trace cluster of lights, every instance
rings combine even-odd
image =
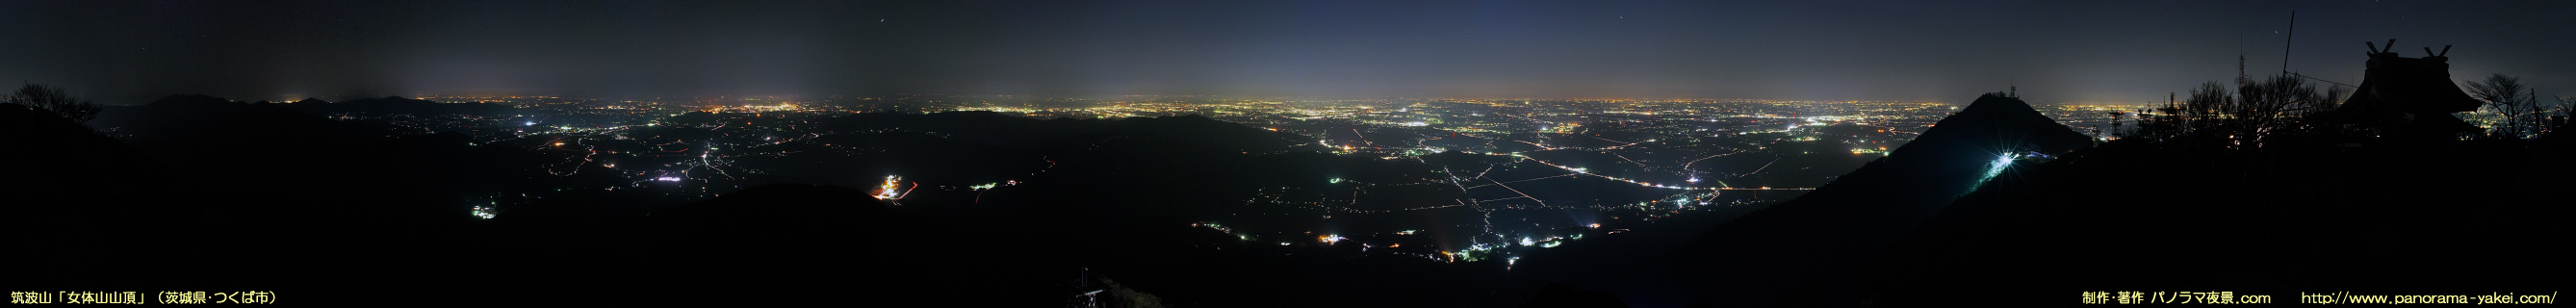
[[[879,188],[872,193],[872,197],[883,200],[898,200],[907,195],[910,189],[896,190],[901,185],[900,176],[889,175],[881,184]],[[913,187],[917,188],[919,183],[914,183]]]
[[[1647,187],[1686,190],[1710,190],[1705,193],[1689,192],[1679,195],[1669,196],[1657,199],[1648,199],[1638,204],[1645,206],[1660,206],[1659,202],[1672,202],[1676,205],[1691,203],[1697,203],[1704,205],[1712,203],[1704,200],[1712,199],[1719,190],[1731,190],[1735,189],[1722,182],[1713,182],[1715,187],[1692,187],[1700,183],[1700,179],[1694,176],[1687,179],[1688,184],[1680,186],[1661,186],[1651,183],[1613,177],[1608,174],[1591,174],[1584,168],[1567,168],[1563,166],[1557,166],[1581,175],[1588,175],[1622,181]],[[1485,241],[1492,241],[1496,239],[1503,239],[1498,242],[1478,244],[1473,249],[1457,250],[1425,249],[1436,250],[1441,256],[1423,255],[1427,257],[1440,257],[1444,256],[1454,262],[1462,258],[1474,261],[1490,256],[1498,250],[1516,244],[1524,246],[1555,247],[1565,241],[1581,239],[1582,233],[1577,233],[1567,238],[1548,237],[1544,238],[1525,237],[1516,241],[1494,237],[1487,237]],[[900,178],[895,176],[888,176],[885,182],[875,189],[872,193],[876,198],[890,200],[903,198],[908,191],[901,188]],[[1332,144],[1325,140],[1320,140],[1315,144],[1324,146],[1329,149],[1337,149],[1345,153],[1350,153],[1362,148],[1381,150],[1402,150],[1396,147],[1381,147],[1373,145],[1366,147],[1356,147],[1352,144]],[[1825,125],[1817,120],[1829,120],[1836,119],[1831,117],[1821,118],[1809,117],[1805,123],[1787,123],[1764,125],[1773,128],[1781,128],[1780,124],[1787,124],[1787,128],[1782,131],[1790,131],[1799,128],[1811,128]],[[1557,123],[1540,121],[1542,125],[1548,125],[1541,130],[1548,131],[1569,131],[1581,128],[1580,123]],[[1235,235],[1248,242],[1249,236],[1242,233],[1237,233],[1224,226],[1211,222],[1192,224],[1193,227],[1206,227]],[[1091,111],[1107,114],[1113,111],[1144,111],[1152,109],[1127,106],[1128,102],[1120,102],[1121,106],[1112,108],[1103,108]],[[1428,126],[1426,122],[1392,122],[1370,121],[1369,124],[1404,126]],[[1283,246],[1293,246],[1293,236],[1275,236],[1264,240],[1278,242]],[[1336,235],[1319,235],[1316,239],[1329,245],[1336,244],[1339,240],[1347,239]],[[966,186],[971,189],[979,191],[994,189],[1001,185],[986,182],[986,184]],[[981,109],[989,109],[1005,111],[1025,111],[1033,113],[1039,111],[1034,109],[987,107]],[[1348,118],[1350,115],[1332,116],[1315,116],[1319,113],[1315,111],[1303,111],[1308,115],[1317,118]],[[1480,153],[1476,151],[1462,151],[1471,154],[1505,155],[1526,158],[1517,153]],[[1432,153],[1442,152],[1441,148],[1421,147],[1414,150]],[[1402,230],[1394,233],[1401,235],[1416,235],[1417,230]],[[1601,224],[1585,224],[1586,229],[1600,230]],[[1328,183],[1337,184],[1345,180],[1340,178],[1329,178]],[[1277,126],[1263,129],[1274,131],[1281,131]],[[1543,149],[1555,149],[1545,146],[1531,143]],[[1512,257],[1508,263],[1516,263],[1517,257]],[[1488,226],[1487,234],[1492,234],[1491,226]],[[1363,182],[1354,184],[1363,185],[1373,185],[1368,183]],[[1362,244],[1367,248],[1377,248],[1370,245]],[[1650,139],[1645,141],[1650,143],[1659,141]],[[1641,114],[1651,115],[1655,112],[1645,112]],[[794,108],[787,105],[779,105],[785,108]],[[1149,105],[1153,103],[1136,103],[1142,105]],[[1504,256],[1511,256],[1510,252],[1505,252]],[[1400,109],[1399,112],[1410,111],[1407,109]],[[1629,145],[1622,145],[1610,148],[1624,147]],[[1855,150],[1855,154],[1860,154],[1861,150]],[[1470,127],[1469,130],[1483,130]],[[1616,233],[1625,229],[1610,232]],[[1779,117],[1794,119],[1793,117]],[[1481,113],[1477,116],[1486,116]],[[1494,185],[1503,185],[1499,182]],[[1600,150],[1598,149],[1584,149],[1588,150]],[[1563,175],[1571,177],[1576,175]],[[1796,188],[1782,188],[1786,189],[1798,189]],[[1400,247],[1391,245],[1387,247]],[[1723,179],[1711,179],[1714,181]],[[917,182],[914,186],[919,186]],[[1368,109],[1364,107],[1359,109]],[[1709,120],[1713,122],[1718,120]],[[1629,143],[1633,145],[1638,143]]]
[[[1193,227],[1205,227],[1220,231],[1229,233],[1235,236],[1240,240],[1248,241],[1252,239],[1248,234],[1238,233],[1233,233],[1231,229],[1215,223],[1210,222],[1208,223],[1194,223]]]
[[[1997,159],[1990,163],[1990,170],[1986,173],[1986,177],[1992,177],[2011,165],[2013,160],[2018,157],[2015,155],[2004,155],[1997,158]]]
[[[1650,182],[1643,182],[1630,179],[1621,178],[1598,174],[1589,173],[1587,168],[1573,167],[1558,165],[1541,160],[1529,159],[1535,161],[1579,174],[1636,184],[1645,187],[1672,189],[1699,190],[1720,190],[1724,188],[1705,188],[1663,185],[1656,185]],[[1511,156],[1527,158],[1526,157],[1514,152]],[[1690,182],[1696,183],[1697,178],[1693,178]]]
[[[1989,169],[1982,175],[1970,187],[1972,189],[1983,186],[1983,184],[1990,180],[2012,165],[2014,160],[2021,157],[2018,153],[2010,154],[1999,155],[1997,159],[1989,162]]]
[[[471,214],[476,217],[483,219],[491,219],[497,216],[493,208],[482,206],[472,207]]]
[[[1209,228],[1220,231],[1225,232],[1231,233],[1233,231],[1231,229],[1214,222],[1207,222],[1203,223],[1193,223],[1192,226],[1195,227],[1202,227]]]

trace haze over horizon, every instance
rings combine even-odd
[[[2397,51],[2409,57],[2449,44],[2453,79],[2470,82],[2495,72],[2520,77],[2547,97],[2576,94],[2576,63],[2558,52],[2576,47],[2565,31],[2498,31],[2561,27],[2570,2],[2044,2],[1624,3],[1122,2],[1118,3],[968,2],[899,3],[781,2],[726,4],[663,2],[562,3],[444,2],[182,2],[13,1],[0,5],[1,40],[39,47],[1,50],[0,79],[60,85],[105,104],[129,105],[172,94],[203,94],[246,100],[363,95],[468,94],[630,96],[973,94],[1064,96],[1145,95],[1287,96],[1437,96],[1571,98],[1731,98],[1817,100],[1955,100],[2018,86],[2032,102],[2148,101],[2236,75],[2240,52],[2248,75],[2279,71],[2291,11],[2298,12],[2288,69],[2332,81],[2358,84],[2365,59],[2360,43],[2397,39]]]

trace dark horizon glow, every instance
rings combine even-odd
[[[2292,1],[2255,3],[2210,1],[1929,3],[1897,1],[1763,3],[1319,2],[932,2],[922,3],[774,2],[751,4],[678,2],[536,3],[498,2],[162,2],[12,1],[0,5],[1,41],[17,46],[0,51],[0,79],[54,84],[107,104],[137,104],[170,94],[205,94],[250,101],[358,95],[468,94],[635,96],[971,94],[1063,96],[1149,95],[1614,98],[1730,98],[1816,100],[1959,100],[2016,86],[2033,102],[2143,102],[2236,76],[2240,52],[2247,72],[2258,77],[2279,70],[2291,11],[2299,12],[2289,69],[2343,83],[2358,83],[2365,58],[2361,42],[2393,40],[2407,57],[2450,44],[2454,80],[2474,80],[2495,72],[2520,77],[2548,97],[2576,94],[2576,62],[2565,55],[2576,43],[2564,29],[2571,2]]]

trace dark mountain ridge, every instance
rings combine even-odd
[[[1682,249],[1685,267],[1698,276],[1710,278],[1712,291],[1702,295],[1713,303],[1749,304],[1766,306],[1812,304],[1815,298],[1831,297],[1820,293],[1849,289],[1863,272],[1852,264],[1860,264],[1957,197],[1968,192],[1995,171],[2012,168],[2020,155],[2054,155],[2090,146],[2091,139],[2057,123],[2012,96],[1998,93],[1985,95],[1928,129],[1922,136],[1882,158],[1798,198],[1744,215],[1707,232]]]
[[[2575,184],[2576,146],[2564,139],[2484,140],[2443,145],[2392,142],[2355,148],[2345,147],[2338,138],[2287,138],[2251,152],[2161,144],[2137,139],[2121,140],[1998,177],[1922,224],[1891,250],[1869,262],[1871,272],[1857,299],[1889,306],[1933,306],[1956,302],[1947,295],[1974,290],[2001,290],[2052,295],[2091,292],[2219,292],[2266,296],[2274,303],[2299,303],[2299,295],[2341,292],[2363,295],[2435,295],[2546,294],[2568,288],[2569,257],[2563,250],[2542,248],[2573,234],[2562,192]],[[2077,299],[2033,296],[1996,298],[1978,303],[2013,306],[2075,304]]]

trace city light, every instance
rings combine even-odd
[[[1304,135],[1291,142],[1354,158],[1422,161],[1452,151],[1494,159],[1489,165],[1458,171],[1455,164],[1427,172],[1364,173],[1373,181],[1327,176],[1327,186],[1266,188],[1245,203],[1268,203],[1315,211],[1326,219],[1429,209],[1468,208],[1487,216],[1483,222],[1468,220],[1464,250],[1423,244],[1420,256],[1436,260],[1472,262],[1518,254],[1513,249],[1559,248],[1588,231],[1560,237],[1540,237],[1565,226],[1620,234],[1628,229],[1606,229],[1606,220],[1551,226],[1541,223],[1505,223],[1498,212],[1584,208],[1642,212],[1604,213],[1643,223],[1670,217],[1694,206],[1746,202],[1714,199],[1718,190],[1733,190],[1722,177],[1755,177],[1792,164],[1778,160],[1745,171],[1707,168],[1735,154],[1799,155],[1775,143],[1809,139],[1825,122],[1795,124],[1809,130],[1789,131],[1777,119],[1826,119],[1833,116],[1782,116],[1814,107],[1792,102],[1725,105],[1690,102],[1662,105],[1606,106],[1607,110],[1587,110],[1513,100],[1463,106],[1529,108],[1513,112],[1468,112],[1433,105],[1385,106],[1307,106],[1230,102],[1118,102],[1096,107],[1052,108],[993,105],[955,106],[923,111],[988,110],[1032,117],[1116,118],[1200,114],[1260,131]],[[740,190],[740,185],[778,179],[767,176],[794,171],[752,162],[910,150],[817,141],[832,135],[921,134],[949,137],[956,132],[886,127],[855,131],[813,131],[816,119],[799,119],[809,114],[826,118],[853,112],[828,104],[759,100],[747,104],[659,106],[628,100],[629,105],[587,106],[599,116],[636,115],[611,126],[587,127],[566,122],[535,130],[535,116],[520,118],[522,127],[506,127],[507,120],[482,125],[502,126],[501,135],[473,141],[493,144],[508,140],[543,140],[537,144],[568,155],[551,173],[566,177],[592,163],[633,182],[599,189],[653,191],[676,197],[709,197]],[[1708,194],[1622,196],[1621,205],[1563,205],[1543,187],[1590,184],[1565,179],[1604,179],[1654,190],[1709,190]],[[888,174],[865,194],[886,202],[935,202],[908,195],[919,187],[982,192],[1019,184],[1016,180],[976,183],[905,183],[907,177]],[[1413,192],[1406,186],[1427,185],[1454,186],[1466,195],[1501,194],[1509,198],[1422,202],[1387,208],[1354,206]],[[1374,238],[1308,233],[1326,248],[1345,240],[1363,240],[1361,254],[1404,254],[1370,242],[1425,234],[1422,225],[1398,225]],[[1248,243],[1257,240],[1297,247],[1292,235],[1256,239],[1251,235],[1275,232],[1202,222],[1193,224]],[[1709,142],[1698,138],[1667,143],[1630,132],[1696,136],[1713,130],[1716,138],[1740,138],[1747,133],[1790,134],[1761,140]],[[655,130],[659,119],[700,111],[718,114],[719,121]],[[1706,117],[1715,114],[1750,114],[1749,120],[1726,128],[1727,119]],[[1846,149],[1905,141],[1901,136],[1886,140],[1861,140]],[[1656,121],[1689,121],[1685,126],[1644,129]],[[1570,157],[1566,153],[1594,154],[1609,161]],[[672,131],[687,132],[697,137],[677,138]],[[1887,119],[1852,116],[1853,122]],[[1625,118],[1621,116],[1668,116],[1672,118]],[[1556,164],[1580,161],[1586,168]],[[1025,175],[1045,176],[1043,169]],[[1594,174],[1590,166],[1608,168]],[[1902,124],[1872,123],[1889,128]]]
[[[2553,134],[2571,111],[2569,62],[2546,56],[2568,31],[2526,22],[2570,2],[2239,5],[1947,3],[1890,6],[1529,3],[1455,5],[1218,1],[1159,3],[724,5],[356,2],[323,6],[220,2],[138,10],[125,5],[27,5],[33,39],[15,40],[27,89],[3,99],[0,118],[39,120],[10,150],[46,156],[4,173],[45,194],[2,201],[32,217],[17,247],[140,244],[144,248],[21,252],[22,265],[77,274],[132,267],[144,275],[101,275],[181,304],[203,279],[241,271],[257,282],[334,278],[337,263],[396,265],[389,278],[321,282],[350,285],[419,284],[421,275],[482,278],[435,285],[465,290],[669,286],[668,273],[804,274],[895,297],[747,293],[722,299],[860,301],[910,297],[943,306],[998,301],[1075,306],[1466,306],[1800,304],[1848,306],[2044,301],[2064,304],[2063,289],[2084,288],[2084,303],[2159,301],[2266,304],[2287,289],[2345,292],[2330,278],[2396,272],[2356,290],[2449,303],[2551,294],[2547,245],[2570,158]],[[252,254],[233,262],[150,255],[155,247]],[[2237,32],[2237,75],[2216,75],[2227,31]],[[2373,253],[2383,243],[2467,244],[2472,248]],[[2362,56],[2344,52],[2354,40],[2395,40]],[[588,301],[666,297],[556,292]],[[101,111],[52,95],[97,94]],[[2301,293],[2302,303],[2351,301],[2350,296]],[[96,88],[48,95],[41,81]],[[775,285],[765,276],[694,283]],[[301,258],[327,262],[263,271]],[[2180,240],[2181,250],[2132,244]],[[1525,257],[1542,268],[1516,272]]]
[[[898,200],[910,192],[910,187],[899,191],[897,189],[902,183],[899,176],[890,175],[880,184],[879,188],[872,192],[872,196],[878,199],[885,200]],[[914,182],[913,188],[917,188],[919,184]]]
[[[2013,160],[2017,158],[2017,154],[2006,154],[1999,155],[1997,159],[1989,163],[1989,167],[1970,187],[1971,191],[1983,185],[1994,177],[1997,176],[2013,164]]]

